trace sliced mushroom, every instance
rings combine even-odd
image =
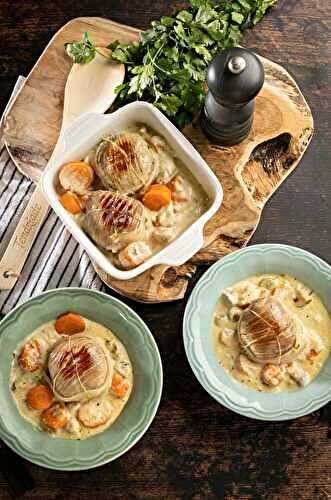
[[[235,305],[237,304],[239,299],[239,295],[237,291],[232,288],[228,288],[223,291],[223,294],[225,298],[226,298],[230,305]]]
[[[296,307],[300,308],[304,307],[312,301],[312,297],[313,291],[306,286],[302,284],[298,284],[295,290],[295,295],[294,299],[293,299],[296,306]]]
[[[261,290],[258,286],[253,283],[248,282],[241,286],[233,288],[228,288],[224,290],[223,294],[231,305],[242,307],[246,307],[252,302],[258,299],[261,294]]]
[[[279,278],[269,276],[271,277],[266,277],[262,278],[259,282],[259,286],[269,290],[272,290],[276,288],[280,285],[280,281]]]
[[[168,148],[165,142],[159,137],[155,136],[151,140],[158,152],[159,160],[159,170],[156,178],[156,182],[166,184],[176,175],[177,169],[176,164],[172,156],[167,152]]]
[[[241,309],[236,306],[234,306],[230,308],[228,314],[229,319],[233,322],[238,322],[240,318],[242,311]]]
[[[172,197],[173,201],[178,202],[184,202],[190,200],[192,195],[192,189],[190,185],[183,179],[183,177],[176,175],[169,183],[168,185],[172,192]]]
[[[251,361],[246,355],[242,354],[241,354],[236,358],[235,362],[235,366],[236,370],[247,375],[255,375],[261,370],[261,366]]]
[[[290,376],[298,385],[303,386],[307,385],[309,383],[310,379],[310,378],[307,372],[295,362],[288,364],[287,370]]]
[[[278,298],[283,299],[284,295],[294,296],[295,292],[293,287],[286,279],[281,276],[266,276],[260,280],[259,285],[262,289],[261,296],[266,296],[269,294],[273,296]]]
[[[315,358],[321,353],[325,346],[323,341],[317,333],[313,331],[306,331],[305,334],[306,339],[306,344],[305,348],[302,352],[298,357],[299,360],[307,360],[311,361]]]
[[[237,344],[236,332],[235,329],[231,328],[223,328],[220,333],[219,338],[222,344],[223,344],[229,347],[234,345]]]
[[[167,227],[172,227],[175,225],[176,221],[176,215],[174,209],[174,207],[172,203],[171,203],[166,206],[162,208],[158,211],[157,220],[157,222],[158,226]]]
[[[80,430],[80,424],[76,417],[71,417],[67,424],[66,425],[66,429],[69,433],[74,434],[78,434]]]
[[[169,242],[173,239],[174,235],[174,231],[173,227],[165,227],[161,226],[156,228],[153,231],[153,236],[157,241],[161,243],[165,243]]]

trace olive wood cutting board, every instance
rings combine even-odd
[[[202,133],[197,120],[182,131],[204,158],[223,186],[224,198],[221,208],[205,226],[205,245],[190,261],[179,267],[156,266],[136,278],[126,281],[115,280],[95,266],[96,270],[103,281],[118,292],[136,300],[150,303],[172,301],[183,297],[189,281],[199,264],[210,264],[225,255],[246,245],[257,227],[264,205],[279,186],[297,166],[309,143],[313,133],[313,121],[310,109],[295,82],[284,68],[262,57],[266,77],[264,86],[256,101],[254,120],[250,135],[239,145],[232,147],[221,147],[211,143]],[[58,137],[61,124],[65,83],[71,67],[71,60],[65,55],[63,47],[65,42],[80,39],[83,32],[88,31],[97,46],[106,45],[115,40],[130,42],[138,38],[140,30],[101,18],[87,17],[72,20],[56,33],[30,73],[9,112],[4,123],[4,138],[10,153],[18,168],[36,183],[46,166]]]

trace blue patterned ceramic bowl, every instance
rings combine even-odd
[[[120,301],[103,293],[85,289],[69,288],[49,291],[22,304],[9,313],[0,324],[0,436],[12,449],[25,458],[44,467],[61,470],[80,470],[92,468],[104,464],[117,458],[133,446],[147,430],[155,415],[160,401],[163,379],[161,360],[157,346],[151,333],[145,324],[134,311]],[[28,422],[21,417],[11,395],[9,387],[9,379],[12,354],[18,344],[30,333],[40,325],[55,318],[69,309],[79,313],[94,321],[101,323],[112,330],[124,344],[132,361],[134,376],[134,387],[128,403],[117,420],[109,429],[91,438],[81,441],[55,439],[37,430]]]
[[[291,419],[308,414],[320,408],[331,400],[331,355],[318,376],[307,386],[294,392],[284,392],[279,394],[261,393],[245,387],[229,376],[219,364],[213,351],[211,332],[213,313],[217,302],[224,289],[243,279],[253,275],[267,273],[286,273],[296,277],[315,291],[322,299],[329,312],[331,311],[331,267],[325,262],[307,251],[286,245],[270,244],[262,244],[248,247],[227,256],[213,265],[204,275],[195,288],[186,307],[183,330],[185,350],[192,369],[199,381],[209,394],[226,407],[242,415],[260,420],[278,421]]]

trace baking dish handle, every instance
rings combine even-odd
[[[175,241],[171,246],[171,255],[168,257],[165,255],[161,263],[166,265],[177,266],[184,264],[186,262],[201,249],[204,243],[203,234],[203,228],[199,227],[187,232],[187,234],[182,236]]]

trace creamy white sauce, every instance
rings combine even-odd
[[[223,294],[220,298],[214,313],[212,333],[213,343],[216,356],[222,367],[237,381],[255,390],[262,392],[270,392],[293,391],[310,382],[316,377],[329,356],[331,345],[331,322],[329,314],[318,295],[294,278],[287,275],[269,275],[254,276],[236,284],[226,291],[227,297]],[[260,293],[275,296],[292,316],[301,323],[305,347],[292,364],[281,363],[279,367],[281,371],[281,383],[275,386],[265,384],[261,378],[263,366],[248,359],[239,344],[237,330],[238,326],[237,315],[248,302],[257,298]],[[239,361],[244,363],[248,373],[244,373],[239,369],[240,365]]]
[[[42,410],[31,409],[26,402],[26,396],[29,389],[41,383],[49,385],[47,370],[47,360],[49,352],[57,341],[65,337],[58,334],[54,327],[55,321],[44,324],[27,337],[14,353],[10,380],[11,392],[21,415],[35,427],[43,432],[49,432],[50,436],[67,439],[85,439],[103,431],[115,422],[125,406],[131,394],[133,383],[133,375],[132,366],[127,352],[124,346],[111,331],[102,325],[86,319],[86,327],[84,333],[104,340],[106,347],[114,361],[114,370],[122,375],[130,387],[123,398],[116,397],[111,389],[93,400],[102,402],[101,407],[105,401],[111,404],[112,408],[111,414],[107,422],[94,428],[87,428],[78,421],[77,416],[79,409],[86,402],[69,403],[65,405],[71,414],[71,418],[65,428],[55,432],[46,429],[41,424],[40,418]],[[31,373],[22,370],[17,361],[21,349],[28,341],[36,338],[42,346],[43,362],[41,368]]]

